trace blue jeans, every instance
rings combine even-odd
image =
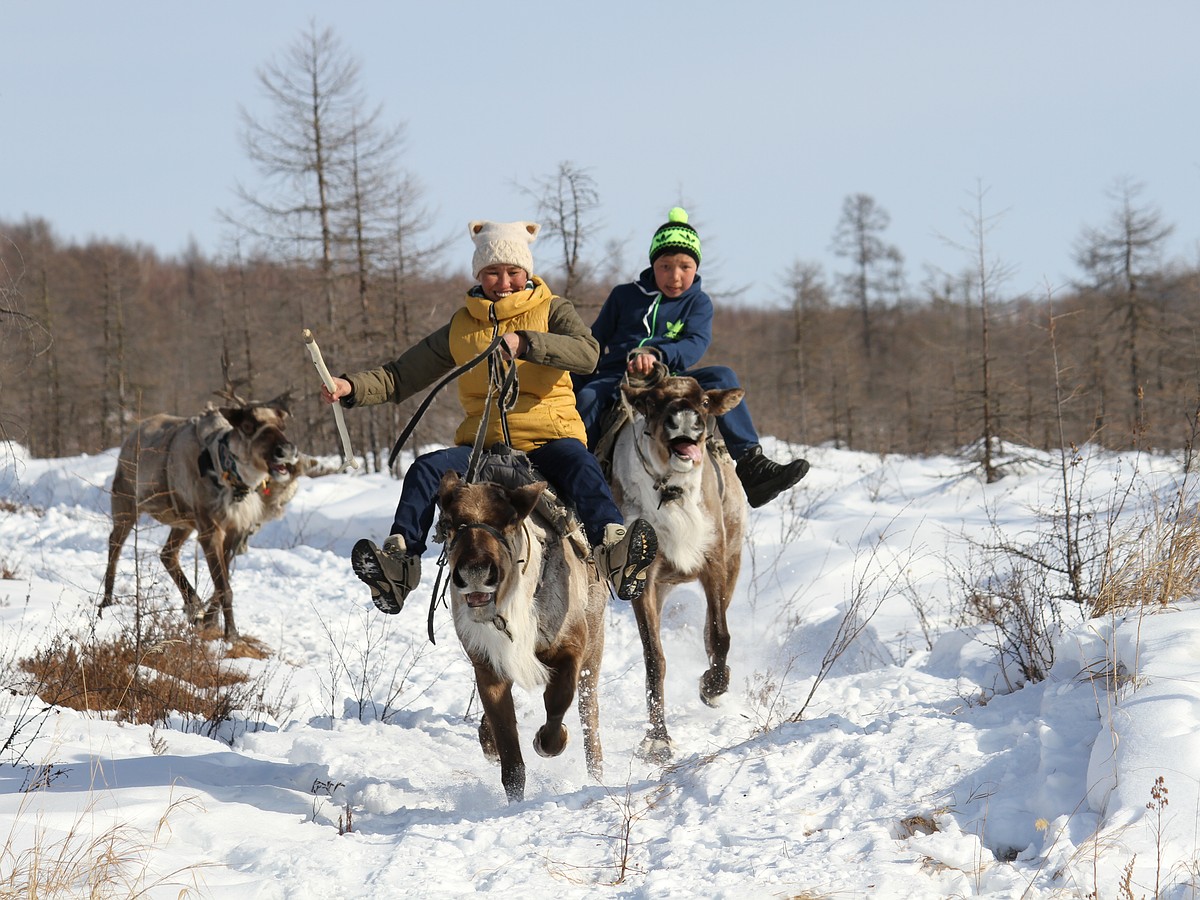
[[[587,430],[588,444],[593,447],[601,436],[599,432],[604,416],[616,400],[623,373],[576,377],[575,384],[577,407]],[[760,441],[744,398],[736,407],[717,419],[718,428],[733,459],[738,460]],[[738,388],[740,384],[733,370],[724,366],[707,366],[676,374],[693,377],[704,390]]]
[[[563,501],[573,506],[593,547],[601,542],[605,526],[611,523],[621,523],[623,519],[597,461],[583,443],[574,438],[563,438],[550,441],[527,454],[531,462]],[[417,458],[405,474],[399,501],[390,533],[402,535],[409,553],[420,556],[427,548],[427,537],[434,519],[438,486],[444,473],[453,470],[464,476],[467,472],[472,447],[456,446],[424,454]]]

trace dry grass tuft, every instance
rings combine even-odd
[[[200,895],[199,872],[205,864],[187,867],[165,875],[154,875],[149,864],[155,850],[165,839],[168,818],[181,807],[195,804],[190,801],[175,800],[169,805],[152,835],[147,835],[126,824],[115,824],[97,834],[88,810],[64,836],[52,838],[50,830],[39,823],[35,826],[30,845],[18,850],[12,832],[0,848],[0,898],[95,898],[140,897],[168,887],[180,898]],[[24,808],[18,818],[30,813]]]
[[[899,823],[902,835],[906,838],[912,837],[918,834],[927,835],[940,831],[937,822],[929,816],[918,814],[902,818]]]
[[[1126,609],[1141,607],[1165,607],[1182,598],[1190,596],[1200,591],[1200,512],[1190,511],[1173,519],[1160,517],[1148,526],[1130,543],[1124,556],[1103,581],[1092,604],[1091,616],[1102,616]]]
[[[31,514],[39,518],[45,516],[45,510],[35,506],[19,503],[3,497],[0,501],[0,512],[13,513],[22,513]]]

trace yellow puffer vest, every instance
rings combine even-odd
[[[554,439],[572,437],[586,443],[586,431],[576,408],[571,376],[564,370],[517,359],[518,399],[507,418],[513,448],[526,452],[535,449]],[[450,325],[450,349],[456,363],[461,365],[483,352],[493,339],[493,323],[490,317],[493,310],[499,326],[498,334],[520,331],[547,332],[550,303],[554,295],[541,279],[534,276],[533,288],[512,294],[495,304],[486,298],[468,295],[463,309],[455,313]],[[461,446],[474,443],[481,420],[488,391],[487,365],[481,363],[457,379],[460,402],[467,415],[457,430],[454,441]],[[485,447],[502,440],[500,417],[494,405],[490,412]]]

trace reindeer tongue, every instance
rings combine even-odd
[[[699,462],[701,455],[701,449],[698,443],[683,439],[680,439],[672,443],[671,448],[672,452],[678,457],[689,460],[693,462]]]
[[[491,601],[493,594],[490,592],[470,592],[465,595],[465,599],[468,607],[474,608],[484,606]]]

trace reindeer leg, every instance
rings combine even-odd
[[[231,642],[237,639],[237,633],[232,614],[232,593],[230,585],[225,530],[211,523],[200,531],[199,540],[204,552],[214,587],[214,594],[201,623],[205,627],[215,626],[219,613],[224,613],[225,623],[224,636],[226,640]]]
[[[222,555],[225,582],[221,605],[225,627],[225,639],[231,642],[237,640],[240,635],[235,624],[233,609],[232,574],[233,562],[239,537],[233,533],[223,533]]]
[[[500,755],[497,747],[496,742],[488,716],[484,712],[478,730],[480,745],[486,759],[496,764],[500,764]]]
[[[192,532],[191,528],[184,526],[173,526],[164,545],[160,551],[160,558],[166,570],[182,595],[185,614],[191,622],[195,622],[201,613],[202,601],[184,572],[179,561],[179,555],[182,546]]]
[[[649,728],[637,752],[640,758],[657,763],[666,763],[673,756],[673,744],[667,730],[664,714],[664,685],[666,669],[666,662],[660,638],[661,610],[662,603],[654,579],[649,577],[644,595],[632,602],[642,642],[646,674],[646,694]]]
[[[523,801],[526,778],[526,772],[520,747],[511,683],[498,678],[489,666],[475,663],[474,667],[479,695],[493,736],[501,767],[501,779],[509,803]]]
[[[570,736],[563,720],[573,701],[579,676],[579,653],[576,644],[576,649],[564,649],[555,659],[546,661],[552,675],[544,690],[543,698],[546,711],[546,722],[536,733],[533,744],[536,752],[543,757],[554,757],[560,755],[567,745]],[[568,647],[575,642],[568,640]]]
[[[112,490],[112,512],[113,526],[110,533],[107,565],[104,580],[104,594],[98,609],[102,610],[112,604],[116,570],[122,548],[137,519],[136,501],[133,493],[133,489],[122,476],[119,466]]]
[[[599,693],[598,682],[604,643],[602,608],[600,616],[589,616],[589,628],[586,653],[580,670],[577,692],[577,703],[583,738],[586,765],[589,776],[597,782],[603,781],[603,753],[600,740],[599,717]]]
[[[700,698],[708,707],[716,706],[728,689],[730,678],[730,671],[726,663],[730,644],[730,635],[727,623],[727,613],[732,585],[726,582],[723,567],[715,567],[701,575],[701,582],[707,601],[706,621],[704,634],[706,650],[709,658],[710,666],[700,678]]]

